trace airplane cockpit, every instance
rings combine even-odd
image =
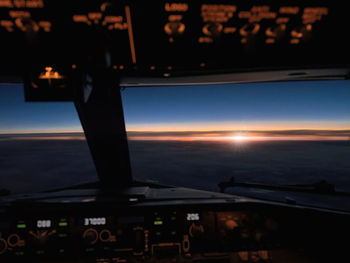
[[[301,116],[324,109],[339,109],[350,114],[346,101],[350,90],[350,39],[347,35],[347,9],[338,1],[304,0],[197,0],[92,0],[88,1],[26,0],[0,0],[0,97],[2,85],[22,85],[26,104],[71,102],[74,106],[98,177],[98,181],[46,189],[35,192],[12,193],[0,184],[0,262],[90,263],[110,263],[133,262],[237,263],[252,262],[290,263],[345,262],[348,256],[350,209],[349,162],[346,152],[350,149],[350,115],[337,121],[329,114],[332,127],[325,131],[321,130],[328,123],[315,124],[307,118],[297,130],[291,131],[291,122],[284,121],[285,129],[252,127],[234,136],[228,128],[222,131],[213,128],[209,131],[203,123],[190,133],[182,128],[180,119],[166,132],[146,120],[149,116],[163,111],[164,123],[177,118],[166,114],[172,111],[155,107],[153,113],[135,105],[151,107],[160,101],[186,118],[194,112],[205,112],[206,117],[219,118],[215,110],[221,106],[247,105],[263,115],[264,110],[255,99],[267,100],[269,105],[282,101],[269,114],[300,112]],[[253,165],[257,152],[243,149],[242,142],[257,143],[264,155],[273,154],[275,162],[263,161],[269,167],[280,165],[282,156],[298,163],[302,157],[294,148],[297,139],[307,143],[301,153],[318,143],[315,155],[319,157],[314,174],[305,166],[310,163],[307,158],[296,169],[288,168],[287,185],[282,180],[283,174],[277,172],[269,184],[255,181],[251,175],[263,167]],[[224,156],[223,163],[231,163],[234,171],[204,169],[214,155],[202,160],[193,173],[193,185],[184,183],[186,175],[178,176],[172,172],[187,165],[187,159],[200,159],[200,151],[214,152],[213,148],[220,143],[220,152],[228,151],[222,143],[228,139],[242,147]],[[5,173],[6,142],[11,139],[20,143],[19,136],[10,135],[2,121],[0,98],[0,182],[10,180],[12,173]],[[146,148],[157,156],[140,169],[133,169],[135,147],[139,157]],[[153,180],[140,180],[135,173],[151,175],[156,172],[150,162],[164,168],[159,176],[169,178],[169,185]],[[316,86],[305,97],[315,96],[311,103],[299,104],[294,95],[312,85]],[[129,131],[130,112],[139,114],[143,129]],[[252,153],[253,158],[239,157],[249,171],[240,173],[243,166],[229,159],[242,153]],[[185,152],[179,161],[172,155],[163,152],[166,139],[168,149]],[[238,87],[231,101],[224,95],[218,99],[220,92],[226,92],[228,86]],[[153,88],[172,91],[159,98],[147,94]],[[302,171],[303,184],[292,184],[293,172]],[[330,174],[327,180],[318,179],[306,182],[308,178],[326,171]],[[125,92],[130,90],[136,97],[128,107]],[[192,107],[205,91],[209,94],[200,106]],[[280,143],[273,146],[276,152],[261,142],[267,140]],[[292,93],[276,96],[286,84]],[[337,172],[342,173],[340,188],[330,180],[337,180]],[[178,104],[172,102],[181,94],[187,99]],[[202,174],[206,174],[217,183],[206,182]],[[59,177],[70,178],[73,174],[61,173]],[[146,140],[142,147],[132,143]],[[332,152],[333,147],[342,147],[340,152]],[[240,180],[242,174],[254,180]],[[317,96],[321,84],[323,97]],[[201,144],[198,149],[193,146],[198,140]],[[150,145],[150,141],[158,141],[157,146]],[[242,118],[250,115],[248,108]],[[243,103],[243,96],[251,98]],[[220,173],[228,173],[224,180]],[[264,85],[271,87],[261,92]],[[202,144],[203,138],[211,143]],[[44,168],[41,177],[46,177]],[[231,115],[240,114],[232,110]]]

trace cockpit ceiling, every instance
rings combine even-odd
[[[345,33],[347,11],[339,2],[314,0],[296,1],[285,0],[275,1],[218,0],[182,1],[161,0],[145,1],[141,0],[129,1],[125,0],[85,1],[81,0],[66,2],[55,0],[0,0],[0,75],[21,75],[29,72],[37,75],[41,79],[60,81],[73,72],[85,72],[108,71],[119,76],[147,76],[162,77],[232,72],[253,71],[260,69],[332,68],[342,67],[349,68],[349,54],[348,49],[350,42]]]

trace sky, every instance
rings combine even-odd
[[[130,139],[141,140],[151,139],[156,140],[254,140],[305,139],[309,140],[321,139],[347,139],[350,135],[350,81],[321,81],[316,82],[288,82],[249,84],[195,86],[171,87],[129,88],[122,90],[122,94],[126,125]],[[17,85],[0,84],[0,134],[8,133],[83,132],[73,104],[68,102],[61,103],[24,103],[23,85]]]

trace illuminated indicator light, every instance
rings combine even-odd
[[[205,63],[201,63],[200,66],[201,67],[205,67],[207,65]]]
[[[57,224],[61,227],[67,227],[68,226],[68,222],[60,222]]]
[[[168,66],[167,68],[168,70],[172,70],[174,68],[172,66]]]
[[[116,70],[119,68],[115,65],[113,65],[113,69]]]
[[[76,69],[77,67],[76,63],[75,65],[74,63],[72,66],[72,69]]]
[[[307,30],[310,31],[312,30],[312,25],[310,24],[309,23],[306,27]]]
[[[174,38],[170,37],[172,38],[169,38],[169,42],[172,43],[174,42]]]
[[[119,68],[122,70],[125,68],[124,65],[120,65]]]
[[[27,227],[26,224],[17,224],[17,228],[22,229],[26,228]]]
[[[163,223],[163,221],[159,220],[158,221],[154,221],[154,225],[162,225]]]
[[[242,40],[241,38],[241,42],[242,44],[246,44],[247,42],[247,38],[243,38]]]
[[[289,42],[292,44],[299,44],[300,42],[300,40],[298,39],[293,39]]]
[[[155,70],[155,66],[151,66],[150,68],[151,70]]]
[[[268,39],[267,38],[265,42],[267,43],[265,44],[273,44],[277,41],[273,38],[269,38]]]
[[[39,79],[46,79],[50,80],[51,79],[62,79],[63,77],[56,71],[54,71],[52,67],[45,67],[45,73],[44,71],[41,75],[40,73]]]
[[[165,73],[164,72],[163,77],[170,77],[170,73]]]

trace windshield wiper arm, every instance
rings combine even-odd
[[[244,182],[242,183],[236,182],[234,177],[231,177],[229,181],[224,181],[219,183],[220,192],[224,193],[227,188],[236,187],[240,187],[255,188],[271,190],[285,191],[298,192],[310,193],[330,195],[350,196],[350,193],[346,192],[339,192],[335,190],[335,185],[328,182],[324,180],[314,183],[310,184],[306,184],[284,185],[271,185],[255,183]]]

